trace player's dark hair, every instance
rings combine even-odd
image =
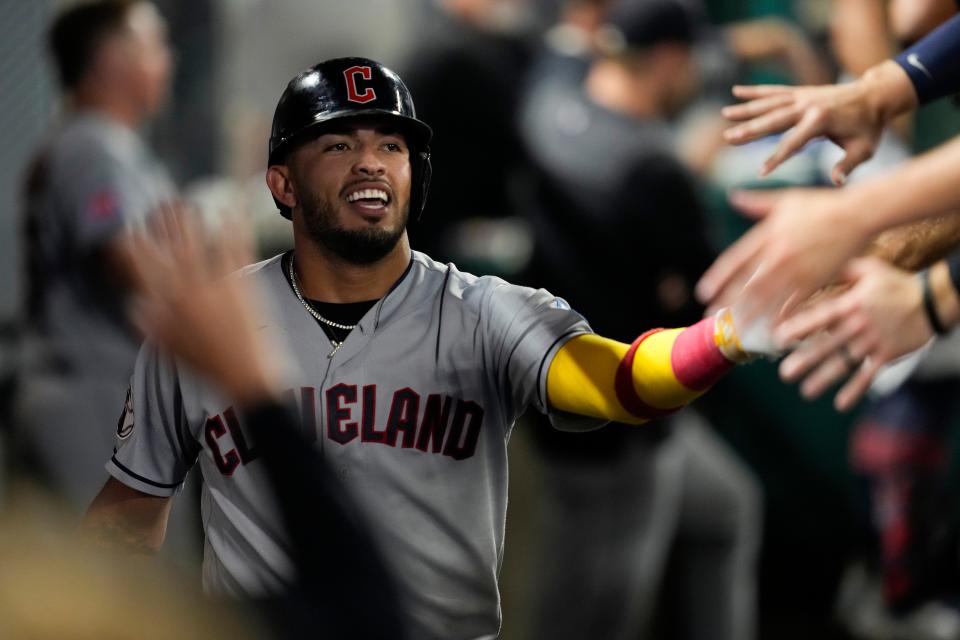
[[[144,0],[97,0],[73,5],[58,15],[53,23],[49,33],[48,43],[55,62],[62,87],[67,90],[75,88],[91,66],[98,49],[105,38],[120,31],[131,8]]]

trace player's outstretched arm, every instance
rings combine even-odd
[[[171,498],[148,495],[135,490],[110,477],[88,509],[80,525],[80,533],[83,538],[98,547],[113,551],[118,551],[134,555],[153,555],[159,550],[163,542],[172,502]]]
[[[740,344],[734,329],[732,316],[727,309],[709,317],[690,327],[674,329],[654,329],[643,334],[631,345],[591,334],[574,337],[560,349],[551,362],[547,379],[547,395],[552,408],[567,412],[625,423],[641,423],[667,415],[681,408],[702,394],[737,363],[749,359]]]

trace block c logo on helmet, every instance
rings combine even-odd
[[[343,72],[345,78],[347,90],[347,97],[349,101],[359,103],[368,103],[376,98],[375,91],[370,87],[365,87],[362,93],[358,92],[356,76],[360,75],[363,79],[368,81],[372,79],[372,71],[370,66],[354,66],[347,69]]]

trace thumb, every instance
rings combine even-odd
[[[850,173],[858,166],[872,157],[873,153],[873,149],[868,145],[864,144],[856,144],[847,148],[845,156],[839,161],[835,165],[831,173],[831,178],[834,184],[841,187],[846,181]]]
[[[728,198],[731,205],[748,217],[754,219],[761,219],[770,213],[776,204],[783,196],[785,190],[758,190],[750,191],[737,189],[729,191]]]

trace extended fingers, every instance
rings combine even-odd
[[[833,385],[851,373],[851,365],[844,356],[838,353],[834,353],[829,356],[813,369],[804,379],[800,387],[801,395],[808,400],[812,400],[816,398]]]
[[[841,347],[847,343],[854,332],[848,327],[841,325],[840,329],[831,333],[821,333],[816,337],[804,343],[781,362],[779,369],[781,378],[787,382],[794,382],[804,376],[819,363],[823,362]]]
[[[739,292],[734,303],[741,318],[746,325],[762,318],[766,318],[774,322],[779,318],[784,308],[798,295],[797,290],[789,280],[784,279],[787,274],[782,269],[770,268],[771,264],[766,261],[758,261],[757,269]]]
[[[761,229],[755,227],[749,231],[720,255],[707,271],[703,275],[696,286],[696,294],[699,300],[704,303],[709,303],[725,294],[729,294],[727,289],[732,288],[730,284],[740,281],[746,281],[756,269],[756,257],[764,243],[764,236]]]
[[[820,108],[812,108],[807,110],[792,129],[782,137],[775,150],[764,163],[760,170],[760,176],[766,176],[783,162],[801,149],[811,140],[823,134],[825,114]]]
[[[884,363],[883,360],[868,357],[863,362],[861,366],[836,395],[834,405],[838,411],[846,411],[853,407],[868,389]]]
[[[739,121],[748,120],[757,117],[777,108],[791,104],[793,100],[793,96],[788,93],[781,93],[749,101],[744,103],[724,107],[721,111],[722,116],[727,119],[733,121]]]
[[[770,134],[782,132],[796,125],[801,120],[802,112],[792,105],[788,105],[774,110],[726,130],[724,134],[725,140],[733,144],[741,144],[752,141]]]
[[[785,93],[791,94],[798,88],[787,85],[734,85],[732,88],[732,94],[739,99],[748,100],[752,100]]]
[[[811,306],[800,311],[782,322],[776,329],[776,337],[779,344],[788,345],[825,329],[838,322],[852,311],[852,296],[848,293],[832,298],[823,299]]]
[[[849,146],[844,157],[836,163],[831,173],[831,178],[834,184],[841,187],[846,181],[850,173],[858,166],[872,157],[874,152],[873,146],[868,142],[859,142]]]
[[[133,282],[138,294],[149,296],[154,296],[165,287],[171,276],[171,271],[174,267],[174,262],[166,251],[164,245],[160,244],[155,236],[149,236],[141,232],[133,232],[129,237],[127,245],[130,257],[130,263]]]
[[[728,199],[731,205],[750,218],[757,219],[766,217],[783,198],[788,194],[790,190],[780,189],[772,190],[768,189],[754,190],[734,189],[729,192]]]
[[[230,273],[252,262],[253,258],[253,240],[250,224],[245,217],[239,214],[232,214],[222,217],[222,229],[220,236],[219,268],[222,274]]]

